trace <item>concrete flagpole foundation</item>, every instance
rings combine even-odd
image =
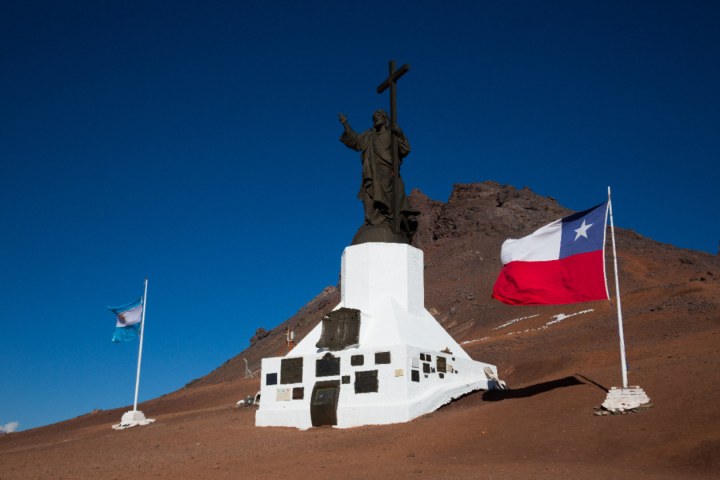
[[[638,408],[650,406],[650,399],[642,388],[638,386],[620,388],[611,387],[601,408],[612,413],[621,413],[638,409]]]
[[[113,430],[121,430],[137,426],[143,426],[155,422],[155,419],[147,419],[142,411],[134,410],[130,410],[132,411],[125,412],[122,417],[120,423],[112,426]]]

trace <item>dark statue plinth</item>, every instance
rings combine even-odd
[[[391,243],[401,243],[410,244],[412,239],[412,234],[405,232],[395,233],[390,224],[381,224],[379,225],[365,225],[359,228],[352,240],[351,245],[357,245],[370,242]]]

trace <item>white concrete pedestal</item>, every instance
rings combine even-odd
[[[455,398],[476,390],[499,388],[495,366],[473,360],[441,326],[424,307],[423,251],[408,245],[384,243],[366,243],[345,248],[342,259],[341,286],[341,302],[334,310],[345,307],[360,310],[359,344],[337,351],[329,351],[315,347],[322,333],[322,324],[318,324],[286,357],[263,358],[260,406],[256,414],[256,426],[288,426],[304,429],[314,426],[310,411],[325,402],[336,402],[334,426],[344,428],[372,424],[384,424],[405,422],[435,410]],[[301,373],[288,374],[289,361],[301,366]],[[319,365],[325,361],[337,367],[328,371]]]

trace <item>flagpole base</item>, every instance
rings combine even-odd
[[[650,399],[646,394],[644,390],[638,386],[623,388],[612,387],[609,392],[605,400],[601,406],[602,409],[612,413],[624,413],[629,411],[633,411],[639,408],[647,408],[651,406]]]
[[[113,425],[112,428],[116,430],[120,430],[130,428],[136,426],[143,426],[155,422],[155,419],[149,419],[140,411],[135,410],[124,413],[119,424]]]

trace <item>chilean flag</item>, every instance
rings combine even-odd
[[[604,249],[608,201],[588,210],[570,215],[540,228],[530,235],[520,239],[507,239],[501,247],[501,259],[503,266],[494,286],[492,296],[504,303],[514,305],[562,304],[609,299],[605,274]]]

